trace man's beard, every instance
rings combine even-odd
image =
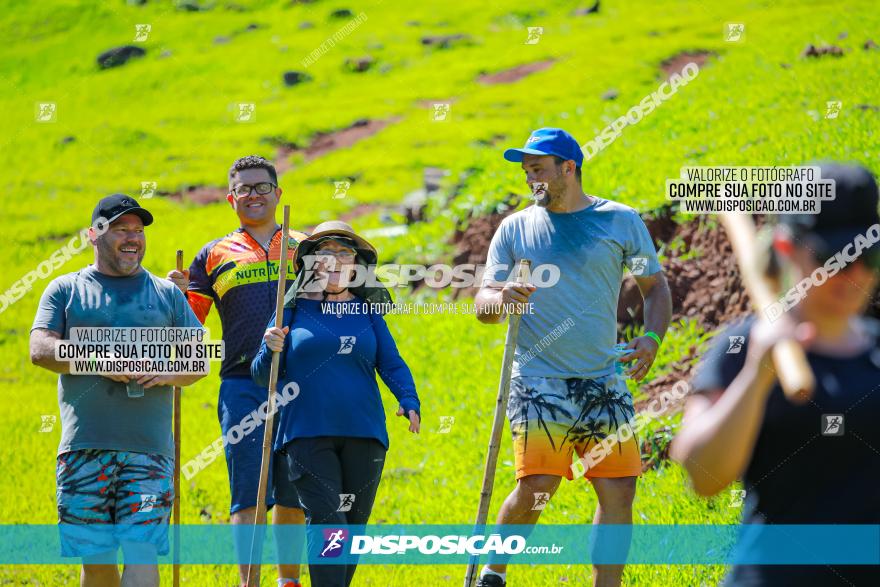
[[[549,184],[545,182],[530,182],[531,196],[536,205],[547,208],[551,200],[549,192]]]
[[[549,207],[552,203],[558,199],[556,195],[557,189],[558,186],[554,186],[550,183],[546,182],[530,182],[531,193],[532,192],[531,196],[537,206],[545,208]]]
[[[115,273],[122,275],[130,275],[137,271],[144,256],[145,248],[143,245],[138,245],[138,258],[133,268],[129,262],[123,262],[120,257],[120,252],[100,236],[97,240],[98,249],[97,253],[104,264]]]

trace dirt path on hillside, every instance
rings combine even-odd
[[[394,118],[373,120],[361,119],[343,129],[327,132],[318,132],[312,138],[308,146],[301,148],[294,144],[275,137],[267,140],[275,146],[275,155],[273,163],[279,176],[293,168],[291,157],[301,153],[306,163],[340,149],[347,148],[364,139],[374,135],[400,119]],[[158,195],[181,201],[187,201],[200,205],[205,205],[226,200],[227,187],[201,185],[194,186],[172,193],[157,191]]]

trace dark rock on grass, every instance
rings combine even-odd
[[[495,133],[489,138],[480,138],[475,141],[476,144],[482,147],[490,147],[498,145],[501,141],[507,139],[506,135],[499,134]]]
[[[234,31],[228,35],[219,35],[214,38],[213,43],[219,45],[230,43],[232,38],[238,35],[265,28],[265,26],[257,23],[250,23],[245,28]]]
[[[546,15],[545,11],[541,9],[537,10],[514,10],[496,20],[498,21],[502,21],[518,23],[521,26],[532,23]]]
[[[350,9],[344,8],[333,11],[330,15],[331,18],[341,19],[354,17],[354,13]]]
[[[68,144],[72,143],[76,141],[76,137],[72,136],[66,136],[59,140],[60,144]]]
[[[314,24],[312,22],[306,21],[302,21],[298,26],[299,30],[304,30],[314,28]]]
[[[347,58],[345,62],[345,67],[351,71],[358,73],[365,72],[375,65],[375,59],[370,56],[361,56],[363,57],[351,58]]]
[[[810,43],[801,53],[801,58],[817,58],[828,55],[836,57],[841,57],[844,53],[841,47],[834,45],[828,45],[816,46]]]
[[[865,41],[865,43],[861,46],[865,50],[874,50],[880,48],[872,39],[869,39]]]
[[[304,82],[310,81],[313,79],[312,76],[304,72],[296,71],[288,71],[283,73],[283,80],[285,85],[289,87],[297,85]]]
[[[582,16],[599,12],[600,4],[600,0],[596,0],[596,2],[592,6],[588,7],[584,7],[574,10],[572,14],[576,16]]]
[[[603,93],[601,97],[602,100],[612,100],[616,99],[619,95],[618,90],[612,88]]]
[[[844,31],[842,32],[837,35],[838,40],[842,40],[847,38],[848,36],[848,32]]]
[[[470,44],[472,40],[470,36],[466,34],[458,33],[460,34],[442,35],[432,35],[423,37],[421,40],[422,45],[443,49],[447,49],[455,45]]]
[[[103,52],[97,58],[97,63],[101,69],[105,69],[123,65],[133,58],[142,57],[147,53],[144,48],[132,45],[126,45],[124,46],[116,47]]]
[[[197,12],[204,9],[197,1],[193,0],[176,0],[175,4],[177,9],[190,12]]]

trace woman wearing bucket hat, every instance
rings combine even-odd
[[[672,444],[671,455],[685,466],[698,493],[708,496],[718,494],[737,478],[743,480],[744,497],[741,536],[725,586],[777,586],[880,585],[876,546],[865,542],[859,526],[875,535],[880,519],[880,392],[880,322],[863,315],[880,281],[880,225],[877,182],[866,168],[826,163],[821,166],[821,180],[835,180],[835,200],[822,201],[819,214],[782,215],[774,229],[767,274],[789,292],[765,310],[768,320],[750,317],[722,332],[713,348],[703,357],[692,383],[693,393],[686,403],[682,429]],[[817,385],[809,402],[798,405],[787,400],[778,382],[770,349],[782,339],[796,339],[804,348]]]
[[[309,566],[312,585],[319,587],[343,587],[350,584],[356,567],[356,557],[343,553],[342,534],[329,535],[311,526],[366,525],[377,491],[389,443],[382,402],[376,379],[377,372],[399,402],[398,415],[408,419],[410,432],[418,433],[420,425],[420,404],[411,372],[401,356],[383,318],[374,304],[391,304],[390,293],[374,279],[366,284],[352,281],[360,268],[373,268],[377,260],[376,249],[343,221],[330,221],[318,225],[312,235],[299,243],[294,262],[297,277],[286,297],[282,328],[274,328],[274,315],[250,371],[260,386],[268,383],[272,352],[281,352],[278,390],[293,389],[295,397],[281,408],[275,445],[274,474],[276,496],[295,487],[307,516],[309,561],[338,557],[339,565],[313,564]]]

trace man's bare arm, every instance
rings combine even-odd
[[[672,313],[672,307],[671,292],[664,274],[662,271],[645,277],[633,276],[644,300],[644,327],[646,332],[651,331],[656,333],[662,337],[668,328]]]
[[[667,330],[671,317],[671,294],[666,279],[662,272],[658,272],[652,275],[643,277],[634,276],[644,300],[644,326],[645,332],[653,332],[662,338]],[[653,364],[659,349],[659,344],[651,337],[645,335],[632,339],[627,347],[632,353],[621,357],[621,361],[633,363],[625,374],[638,382],[645,377]]]
[[[57,373],[65,374],[69,374],[69,362],[65,361],[57,361],[55,358],[55,341],[61,340],[62,334],[48,329],[39,328],[32,331],[30,335],[29,348],[31,363],[35,365]]]

